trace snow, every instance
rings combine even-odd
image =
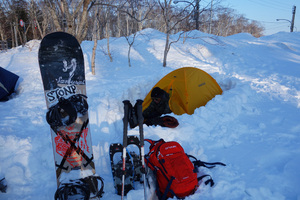
[[[121,199],[114,191],[108,151],[111,143],[122,142],[123,100],[128,99],[133,103],[138,99],[143,99],[154,85],[158,81],[165,75],[178,68],[190,66],[200,68],[215,78],[223,90],[223,94],[215,97],[206,106],[196,109],[194,115],[175,116],[181,125],[174,129],[144,126],[145,138],[156,140],[163,137],[166,141],[175,140],[181,144],[187,153],[191,154],[204,161],[209,162],[219,161],[225,163],[227,167],[219,166],[210,170],[202,169],[205,173],[209,173],[215,181],[215,186],[211,188],[202,184],[194,195],[188,196],[186,200],[210,199],[235,200],[277,200],[300,199],[300,189],[299,185],[300,175],[300,122],[300,32],[280,33],[259,38],[255,38],[248,34],[239,34],[228,37],[220,37],[195,31],[190,32],[186,37],[173,44],[168,55],[167,67],[161,67],[165,42],[165,34],[152,29],[147,29],[138,33],[131,52],[132,67],[128,66],[127,56],[128,44],[125,38],[110,38],[110,46],[113,62],[108,61],[106,40],[98,41],[96,56],[96,76],[91,73],[91,62],[93,42],[85,41],[81,44],[84,51],[90,121],[94,156],[97,174],[104,178],[105,186],[103,199]],[[38,52],[40,41],[34,39],[25,45],[0,53],[0,66],[20,76],[23,80],[13,98],[6,102],[0,102],[0,174],[5,176],[8,184],[7,193],[0,193],[0,199],[22,199],[26,200],[53,199],[56,188],[56,181],[50,130],[45,118],[46,106],[38,63]],[[143,188],[130,191],[125,199],[143,199]],[[138,128],[129,130],[129,135],[138,135]],[[170,36],[172,40],[176,40],[179,34]],[[146,154],[149,149],[146,144]]]

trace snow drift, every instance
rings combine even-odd
[[[106,40],[98,41],[96,56],[96,76],[91,73],[91,61],[93,42],[85,40],[82,44],[85,60],[90,121],[95,162],[97,174],[103,177],[105,182],[105,193],[103,199],[121,199],[115,194],[108,153],[110,143],[122,142],[122,125],[123,109],[122,100],[128,99],[134,104],[136,99],[143,99],[155,84],[168,73],[182,67],[191,66],[207,71],[219,84],[223,91],[223,95],[218,95],[204,106],[196,109],[193,115],[176,116],[180,124],[176,129],[144,126],[145,138],[156,139],[163,138],[167,141],[175,140],[181,144],[187,153],[207,162],[220,161],[228,165],[204,172],[211,174],[216,184],[212,189],[202,184],[193,196],[188,196],[187,200],[212,199],[239,199],[267,200],[300,199],[300,189],[299,185],[300,175],[299,167],[300,161],[300,127],[299,123],[300,109],[300,33],[281,33],[256,39],[248,34],[239,34],[228,37],[219,37],[195,31],[190,32],[187,37],[172,45],[168,57],[168,67],[162,67],[162,60],[165,41],[165,34],[152,29],[145,29],[138,34],[131,51],[132,68],[127,66],[128,43],[125,38],[110,38],[110,45],[113,62],[107,57]],[[9,102],[0,102],[0,175],[5,176],[8,184],[7,193],[0,193],[0,199],[22,199],[27,200],[52,199],[56,189],[56,181],[50,130],[45,118],[46,108],[37,55],[40,41],[32,40],[25,45],[0,53],[0,66],[18,75],[23,79],[16,93]],[[128,193],[126,200],[143,199],[143,189],[137,186],[137,189]],[[138,129],[131,129],[129,135],[138,135]],[[175,41],[179,35],[171,35]]]

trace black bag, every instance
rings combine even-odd
[[[134,105],[133,107],[131,103],[129,103],[128,121],[131,129],[135,128],[138,124],[137,113],[137,106],[135,103],[135,107]]]

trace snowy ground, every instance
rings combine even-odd
[[[228,37],[219,37],[195,31],[190,33],[186,39],[173,44],[168,56],[168,67],[162,67],[162,61],[165,38],[164,34],[149,28],[137,36],[131,52],[132,67],[128,67],[127,58],[128,42],[123,38],[109,38],[113,62],[108,61],[106,40],[98,41],[96,64],[96,75],[92,75],[90,70],[93,42],[87,41],[82,43],[85,58],[87,86],[90,120],[96,171],[105,181],[105,193],[103,199],[121,199],[115,192],[110,167],[108,150],[110,143],[122,142],[123,99],[129,99],[133,104],[137,98],[143,99],[156,82],[175,69],[187,66],[197,67],[207,72],[216,79],[224,91],[222,95],[217,96],[204,107],[196,109],[194,115],[175,116],[181,125],[174,129],[144,126],[145,138],[156,139],[163,138],[168,141],[173,140],[178,141],[187,152],[206,162],[218,161],[225,162],[227,166],[204,171],[212,175],[216,185],[212,188],[201,185],[195,194],[187,198],[187,200],[211,199],[246,200],[300,200],[300,70],[300,33],[281,33],[256,39],[248,34],[239,34]],[[40,41],[29,41],[25,47],[19,47],[0,54],[0,66],[22,77],[18,92],[10,101],[0,103],[0,175],[4,175],[8,183],[7,193],[0,193],[0,199],[20,199],[29,200],[52,199],[56,189],[56,183],[50,129],[45,119],[46,109],[42,83],[39,71],[37,54]],[[138,189],[128,193],[127,200],[143,199],[143,189]],[[130,135],[138,135],[138,129],[129,130]],[[177,35],[172,35],[173,40],[177,39]]]

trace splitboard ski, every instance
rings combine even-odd
[[[123,199],[129,191],[135,188],[133,183],[137,182],[144,183],[144,190],[145,188],[145,174],[144,149],[143,123],[142,110],[142,100],[137,100],[136,104],[133,108],[130,101],[127,100],[123,101],[124,105],[123,132],[123,145],[119,143],[115,143],[110,145],[110,156],[112,172],[114,183],[115,189],[117,190],[117,194],[121,195],[121,199]],[[136,136],[128,136],[129,114],[130,116],[132,112],[137,113],[137,120],[139,124],[140,139]],[[127,153],[127,146],[132,145],[137,146],[139,152],[137,153],[133,151]],[[121,159],[114,156],[118,153],[121,155]],[[145,200],[146,198],[146,191],[145,193]],[[129,110],[133,109],[135,110]]]
[[[74,36],[63,32],[55,32],[45,36],[41,42],[38,55],[40,69],[48,112],[46,116],[47,121],[51,128],[51,132],[57,181],[57,190],[55,194],[55,199],[70,199],[68,198],[83,199],[100,198],[103,192],[103,182],[102,178],[96,175],[93,157],[91,136],[89,128],[89,122],[84,63],[83,54],[80,45]]]

